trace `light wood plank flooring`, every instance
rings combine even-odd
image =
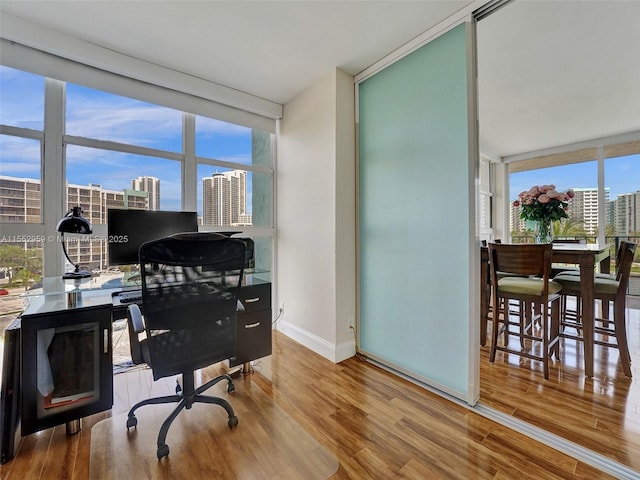
[[[273,333],[273,356],[258,362],[251,379],[290,416],[339,460],[340,466],[333,479],[510,479],[580,479],[611,478],[587,465],[513,431],[373,366],[356,357],[338,364],[328,361],[278,332]],[[115,397],[113,410],[86,418],[80,434],[68,438],[63,425],[24,438],[16,459],[0,467],[0,479],[32,480],[45,479],[88,479],[91,426],[103,418],[125,412],[135,401],[172,389],[171,380],[151,381],[149,370],[138,370],[114,376]],[[203,371],[203,377],[215,374],[221,365]],[[203,478],[199,471],[193,471],[191,478]],[[238,445],[239,453],[248,446]],[[234,459],[242,463],[241,453]],[[256,478],[260,478],[260,469],[256,469]]]
[[[628,338],[632,362],[632,380],[624,376],[620,363],[617,349],[595,346],[594,378],[590,379],[584,376],[582,343],[571,339],[562,339],[560,361],[553,361],[550,367],[550,380],[544,381],[541,363],[498,352],[494,365],[489,362],[489,347],[481,347],[480,402],[495,409],[562,437],[632,468],[640,473],[640,309],[627,307]]]

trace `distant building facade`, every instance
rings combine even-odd
[[[598,188],[577,188],[571,188],[574,192],[574,198],[569,202],[567,211],[569,218],[576,223],[583,225],[585,231],[590,235],[596,235],[598,232],[598,218],[599,214],[598,201]],[[527,222],[520,218],[520,207],[514,207],[511,203],[510,210],[510,228],[512,232],[522,232],[527,230]],[[613,224],[618,211],[609,200],[609,190],[608,186],[605,190],[605,224]]]
[[[573,188],[575,196],[569,204],[568,211],[569,217],[574,221],[582,223],[585,231],[591,235],[597,234],[598,228],[598,188]],[[609,188],[605,188],[605,206],[609,201]]]
[[[640,231],[640,190],[634,193],[622,194],[618,196],[615,202],[615,234],[623,236]]]
[[[234,170],[223,173],[216,173],[202,179],[202,194],[203,225],[210,226],[244,226],[251,225],[251,215],[246,210],[247,182],[246,178],[247,172],[242,170]]]
[[[140,176],[132,180],[132,190],[147,192],[148,194],[148,210],[160,210],[160,181],[158,178],[150,176]]]
[[[90,184],[86,186],[71,184],[67,184],[67,211],[76,206],[80,206],[83,216],[93,224],[105,224],[107,220],[107,210],[111,208],[148,209],[148,192],[133,190],[120,191],[104,189],[98,184]],[[0,176],[0,222],[15,223],[40,223],[42,216],[42,208],[40,180]],[[66,242],[67,250],[73,262],[78,263],[87,268],[102,268],[106,266],[107,258],[107,248],[105,240],[95,241],[91,237],[85,238],[76,237]],[[35,248],[41,245],[24,244],[23,248]]]

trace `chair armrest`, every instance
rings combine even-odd
[[[140,309],[137,304],[132,304],[128,306],[127,313],[127,321],[129,333],[130,347],[131,356],[133,364],[139,364],[146,363],[143,354],[142,346],[138,336],[145,330],[143,318]]]
[[[136,304],[129,304],[127,311],[127,318],[130,328],[137,334],[142,333],[145,329],[144,322],[139,306]]]

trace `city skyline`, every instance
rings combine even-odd
[[[515,200],[520,192],[527,190],[535,185],[551,184],[556,185],[557,191],[564,191],[570,188],[597,188],[597,162],[595,161],[585,162],[513,173],[509,177],[510,188],[509,197],[511,201]],[[618,195],[634,193],[640,190],[640,154],[636,154],[605,160],[605,188],[609,188],[610,200],[615,200]]]
[[[119,190],[107,189],[98,184],[81,185],[67,182],[67,208],[77,205],[82,207],[92,223],[102,223],[101,220],[106,220],[106,208],[127,208],[151,210],[161,210],[157,207],[161,189],[161,180],[151,176],[140,176],[130,180],[130,188]],[[213,180],[217,186],[204,189],[210,198],[203,195],[201,208],[206,214],[198,216],[203,225],[218,226],[250,226],[252,215],[247,212],[246,172],[242,170],[232,170],[223,174],[215,173],[208,177],[203,178],[202,183],[212,185]],[[16,222],[8,218],[20,217],[19,223],[39,222],[41,213],[41,184],[39,179],[0,175],[0,183],[6,191],[7,198],[16,197],[10,192],[19,193],[18,198],[28,198],[28,204],[12,207],[9,201],[3,202],[0,194],[0,213],[1,221]],[[99,204],[94,205],[95,198],[100,198]],[[93,208],[98,208],[100,212],[96,215]],[[95,197],[91,192],[99,193],[99,197]],[[27,215],[25,208],[32,212]],[[212,209],[218,213],[212,214]]]
[[[66,134],[79,137],[102,140],[156,149],[177,154],[182,154],[182,112],[169,108],[73,84],[66,83]],[[129,188],[131,179],[141,176],[154,176],[162,181],[161,209],[179,210],[181,206],[181,170],[179,161],[142,155],[77,146],[68,143],[66,151],[67,182],[79,185],[100,184],[106,189],[119,190]],[[0,124],[39,130],[44,129],[44,77],[0,65],[0,104]],[[252,128],[196,115],[196,153],[198,157],[241,165],[252,165]],[[40,141],[0,134],[0,175],[36,179],[41,179]],[[226,168],[199,162],[198,167],[198,182],[213,173],[233,170],[235,167]],[[200,198],[197,213],[202,214]],[[251,188],[247,193],[250,208]],[[251,187],[251,174],[246,181]]]

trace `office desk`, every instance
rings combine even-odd
[[[65,423],[70,434],[69,425],[82,417],[110,409],[113,405],[112,320],[125,318],[128,304],[119,302],[118,292],[131,291],[131,287],[118,287],[104,288],[93,279],[63,281],[60,277],[43,279],[43,288],[25,295],[25,312],[5,329],[5,338],[0,405],[1,430],[0,439],[0,464],[11,459],[20,433],[24,435]],[[251,270],[244,275],[239,295],[237,318],[236,356],[229,360],[229,366],[248,365],[250,361],[272,354],[271,323],[272,317],[270,272]],[[54,348],[68,355],[57,355],[64,360],[54,360],[53,354]],[[63,380],[58,372],[69,373]],[[64,391],[59,391],[61,383],[67,385]],[[57,386],[45,388],[45,384]]]
[[[582,311],[585,372],[586,377],[593,377],[594,327],[594,287],[595,265],[600,264],[600,273],[610,273],[610,245],[582,244],[553,244],[553,252],[552,259],[553,263],[579,265],[580,275]],[[489,289],[487,282],[489,275],[489,264],[488,247],[481,247],[481,275],[480,279],[481,319],[481,345],[486,345],[486,335],[489,305]]]

